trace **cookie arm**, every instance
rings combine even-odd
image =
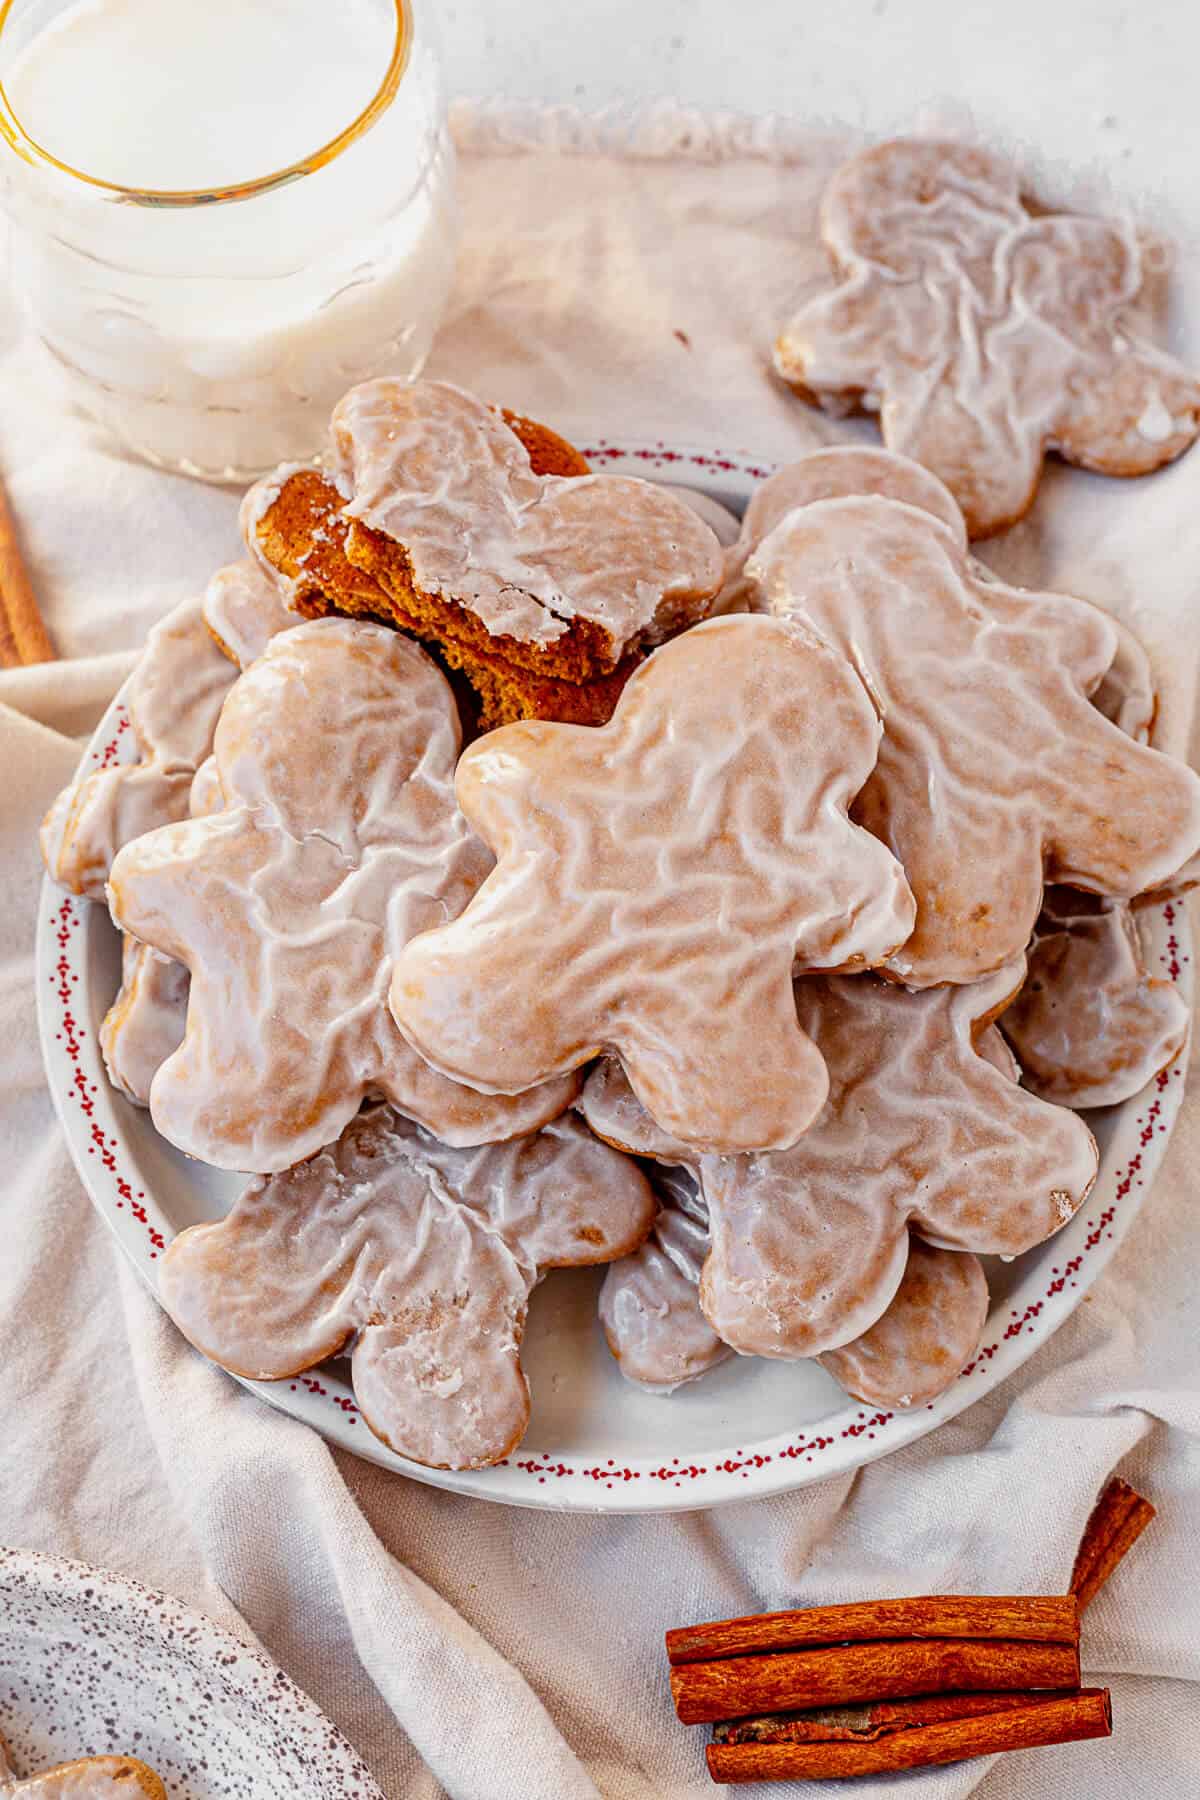
[[[1054,427],[1051,444],[1069,463],[1110,476],[1133,477],[1149,473],[1180,456],[1200,434],[1200,384],[1171,358],[1139,345],[1109,353],[1098,366],[1089,366],[1087,377],[1066,391]]]
[[[1200,849],[1200,776],[1184,763],[1130,739],[1092,706],[1082,710],[1064,764],[1054,773],[1060,797],[1047,831],[1047,879],[1119,899],[1172,890],[1184,867]]]

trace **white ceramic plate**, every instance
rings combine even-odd
[[[173,1800],[382,1800],[382,1792],[340,1732],[280,1669],[198,1613],[165,1595],[80,1563],[0,1547],[0,1727],[20,1775],[34,1775],[59,1763],[91,1755],[131,1755],[156,1768]]]
[[[457,1474],[422,1468],[394,1455],[373,1436],[358,1413],[342,1364],[291,1381],[252,1385],[262,1396],[352,1452],[436,1486],[501,1502],[571,1510],[626,1512],[679,1510],[786,1490],[857,1467],[926,1434],[995,1386],[1053,1334],[1100,1273],[1136,1215],[1161,1159],[1182,1098],[1186,1052],[1136,1099],[1092,1118],[1103,1151],[1100,1176],[1088,1203],[1056,1238],[1011,1264],[989,1268],[993,1303],[983,1350],[943,1398],[911,1413],[878,1412],[851,1402],[817,1364],[734,1359],[670,1397],[652,1397],[622,1380],[594,1316],[601,1271],[557,1272],[535,1293],[523,1355],[535,1404],[527,1439],[511,1459],[487,1471]],[[147,1114],[126,1103],[107,1083],[98,1049],[97,1030],[119,984],[119,945],[104,911],[45,884],[38,927],[39,1013],[49,1082],[74,1159],[99,1212],[152,1289],[164,1246],[184,1226],[224,1215],[239,1188],[239,1180],[185,1160],[156,1134]],[[740,513],[755,485],[771,471],[743,455],[600,440],[586,452],[595,467],[699,487]],[[1174,980],[1191,1004],[1190,942],[1185,908],[1167,904],[1146,915],[1150,967]],[[124,760],[133,748],[120,696],[97,731],[84,761],[90,767]]]

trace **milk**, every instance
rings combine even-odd
[[[35,153],[25,162],[3,146],[4,202],[13,223],[10,263],[14,286],[81,404],[139,453],[157,462],[216,479],[240,479],[319,449],[329,411],[348,386],[379,372],[413,377],[425,360],[452,279],[456,233],[452,159],[435,56],[419,27],[395,98],[369,130],[322,168],[247,200],[188,206],[136,205],[56,168]],[[258,180],[314,155],[369,107],[387,73],[396,44],[396,0],[82,0],[64,5],[30,0],[15,9],[0,41],[0,67],[11,114],[43,153],[94,179],[129,189],[215,191]]]

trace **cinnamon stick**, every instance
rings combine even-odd
[[[1083,1611],[1110,1576],[1133,1544],[1156,1515],[1155,1507],[1121,1478],[1113,1478],[1100,1496],[1086,1526],[1076,1558],[1069,1589],[1075,1595],[1079,1611]]]
[[[715,1742],[707,1747],[708,1769],[714,1781],[728,1783],[863,1776],[960,1761],[978,1756],[1108,1736],[1112,1733],[1108,1690],[1088,1689],[1065,1695],[1030,1697],[1025,1704],[985,1713],[943,1719],[898,1730],[864,1742],[843,1741],[760,1743]]]
[[[720,1722],[714,1726],[714,1741],[729,1743],[790,1743],[867,1742],[903,1729],[1019,1708],[1049,1697],[1043,1692],[1028,1690],[1016,1692],[996,1692],[937,1694],[908,1699],[839,1706]]]
[[[829,1606],[735,1618],[666,1632],[668,1657],[673,1666],[735,1656],[798,1649],[815,1645],[903,1638],[986,1638],[1072,1643],[1078,1643],[1077,1607],[1071,1595],[1044,1597],[1003,1597],[927,1596]]]
[[[939,1692],[1029,1689],[1067,1689],[1079,1686],[1078,1643],[972,1639],[914,1639],[844,1643],[791,1653],[737,1657],[677,1666],[671,1670],[671,1686],[679,1718],[689,1724],[866,1700],[880,1700]]]
[[[0,481],[0,666],[9,667],[52,661],[55,656],[20,549],[16,526],[4,487]]]

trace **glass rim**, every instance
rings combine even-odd
[[[274,172],[247,181],[206,188],[173,190],[134,187],[96,177],[54,155],[27,132],[11,103],[2,78],[0,82],[0,137],[25,163],[51,169],[120,202],[154,208],[184,208],[225,204],[252,199],[312,174],[333,161],[370,130],[394,100],[411,55],[413,36],[411,0],[393,0],[396,17],[395,39],[390,63],[373,98],[351,123],[319,149]],[[0,0],[0,44],[17,1]]]

